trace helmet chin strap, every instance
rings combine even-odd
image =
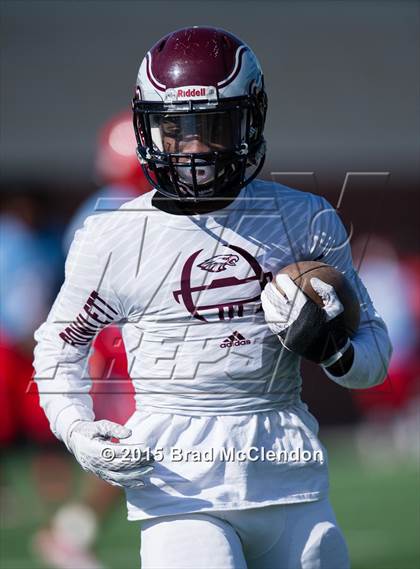
[[[213,181],[215,177],[215,166],[202,165],[204,166],[197,165],[195,168],[196,180],[198,185],[204,185],[209,183]],[[193,184],[193,177],[192,172],[190,168],[176,167],[180,180],[188,184]]]
[[[205,187],[215,181],[216,173],[216,167],[212,165],[211,166],[201,165],[195,165],[195,173],[199,197],[205,198],[214,196],[214,184],[210,187]],[[179,176],[178,183],[181,189],[185,192],[186,196],[189,196],[193,199],[197,199],[197,194],[194,190],[194,179],[191,168],[176,167]],[[223,175],[226,168],[222,168],[218,173],[219,176]]]

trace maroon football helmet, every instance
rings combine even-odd
[[[232,194],[250,182],[262,168],[265,156],[265,143],[263,135],[267,104],[262,71],[256,56],[248,46],[235,36],[223,30],[210,27],[193,27],[176,31],[164,37],[147,53],[140,66],[133,103],[135,133],[137,140],[137,152],[145,173],[151,184],[167,197],[188,200],[196,200]]]

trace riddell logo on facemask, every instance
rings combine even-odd
[[[199,100],[201,99],[211,101],[217,101],[217,89],[213,86],[190,85],[176,88],[170,88],[165,91],[165,102],[175,102],[179,101],[195,99]]]
[[[206,95],[206,90],[205,86],[200,88],[199,88],[177,89],[177,97],[180,98],[186,98],[205,97]]]
[[[237,331],[235,331],[235,332],[223,341],[220,345],[221,348],[227,348],[251,344],[251,340],[245,339],[245,337]]]

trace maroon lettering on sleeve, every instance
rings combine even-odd
[[[93,298],[97,299],[98,301],[108,308],[116,315],[118,314],[116,310],[104,300],[102,299],[96,291],[93,291],[92,295],[94,294]]]
[[[59,335],[66,343],[75,346],[85,346],[91,342],[99,330],[112,322],[118,313],[114,308],[101,298],[98,292],[94,290],[90,294],[84,305],[82,310],[71,324],[66,327]]]

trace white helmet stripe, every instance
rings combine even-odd
[[[166,90],[166,85],[165,85],[161,83],[153,76],[151,63],[152,57],[150,52],[148,52],[146,56],[147,60],[147,74],[148,78],[153,85],[153,86],[159,90],[164,91]]]
[[[235,64],[233,69],[229,76],[225,79],[217,84],[220,89],[228,85],[236,77],[239,72],[242,61],[242,56],[244,52],[248,49],[244,44],[237,49],[235,56]]]

